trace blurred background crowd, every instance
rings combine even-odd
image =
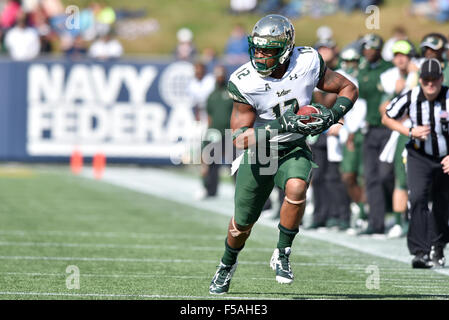
[[[7,55],[16,60],[28,60],[44,54],[61,54],[73,60],[86,57],[98,59],[116,59],[127,53],[127,49],[123,42],[142,41],[142,37],[158,33],[162,24],[167,25],[167,21],[150,18],[151,14],[144,5],[138,5],[136,10],[125,5],[119,8],[113,1],[87,1],[82,8],[59,0],[0,0],[0,53]],[[305,0],[231,0],[228,3],[228,13],[235,16],[250,15],[260,16],[270,13],[278,13],[293,19],[299,19],[306,16],[318,19],[341,12],[348,14],[356,12],[365,12],[370,5],[383,6],[383,0],[323,0],[317,1]],[[241,63],[247,59],[247,31],[244,24],[236,22],[230,33],[222,52],[218,52],[216,47],[206,47],[199,50],[195,45],[194,32],[191,28],[179,27],[176,33],[177,43],[173,53],[176,58],[191,60],[201,55],[205,61],[214,61],[219,57],[225,59],[227,63]],[[449,0],[414,0],[409,2],[407,14],[411,17],[420,16],[443,23],[449,20]]]

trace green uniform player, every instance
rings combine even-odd
[[[358,205],[359,209],[359,218],[364,219],[366,218],[364,210],[364,194],[362,177],[363,169],[362,152],[363,154],[363,135],[362,131],[365,126],[365,120],[367,107],[365,99],[359,98],[352,109],[346,115],[344,119],[344,127],[347,133],[347,138],[343,148],[343,158],[340,165],[340,170],[349,195],[352,201]],[[352,47],[349,47],[342,50],[340,55],[341,69],[336,71],[342,74],[353,82],[358,88],[358,83],[357,79],[358,73],[358,68],[361,57],[359,51]]]
[[[387,70],[380,75],[380,84],[383,91],[382,103],[380,109],[380,113],[384,115],[386,106],[396,97],[403,94],[417,86],[418,82],[418,69],[413,60],[413,47],[407,40],[399,40],[393,44],[392,49],[394,67]],[[388,146],[383,153],[385,160],[389,158],[388,153],[394,156],[388,160],[393,162],[394,170],[394,188],[392,200],[392,208],[396,219],[396,223],[388,232],[388,237],[398,237],[404,234],[407,229],[407,224],[405,218],[405,213],[407,206],[408,195],[407,190],[406,175],[406,171],[403,154],[408,138],[407,136],[400,135],[396,132],[391,132],[390,141],[396,141],[395,150],[388,151]],[[411,125],[409,120],[405,120],[404,125],[409,126]]]
[[[421,55],[423,58],[420,62],[422,63],[426,59],[435,58],[439,60],[443,69],[442,71],[444,79],[442,84],[449,87],[449,62],[445,56],[445,50],[447,49],[448,41],[446,37],[440,33],[430,33],[425,35],[420,43]]]
[[[215,88],[206,100],[206,108],[208,119],[208,127],[205,139],[202,143],[202,159],[207,156],[212,158],[216,161],[202,161],[201,168],[201,174],[204,188],[202,192],[197,198],[212,197],[216,195],[220,178],[219,175],[219,170],[223,162],[227,164],[231,163],[233,154],[230,150],[226,150],[225,139],[225,130],[230,128],[230,119],[233,106],[233,102],[228,94],[226,85],[227,81],[227,76],[225,66],[218,65],[214,67],[215,84]]]
[[[295,30],[288,18],[278,15],[268,15],[257,22],[248,40],[251,61],[237,69],[231,76],[228,85],[228,91],[234,102],[231,120],[235,146],[244,152],[236,161],[240,161],[236,183],[234,215],[229,224],[224,253],[209,288],[210,294],[222,294],[228,292],[231,279],[237,267],[237,256],[244,246],[254,224],[258,219],[264,204],[275,184],[284,190],[285,196],[280,212],[279,239],[270,261],[270,266],[275,271],[277,283],[291,283],[294,277],[290,265],[291,247],[304,213],[306,193],[312,167],[312,154],[305,141],[306,136],[319,134],[338,121],[352,106],[358,95],[357,88],[346,78],[328,69],[317,51],[309,47],[295,47],[294,42]],[[300,116],[295,113],[299,107],[310,104],[314,87],[339,94],[338,99],[332,109],[317,105],[319,112],[312,121],[311,116]],[[305,119],[313,122],[304,123]]]

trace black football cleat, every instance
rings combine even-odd
[[[444,247],[442,246],[432,246],[431,251],[429,257],[433,263],[435,267],[439,268],[443,268],[445,266]]]
[[[412,263],[412,267],[415,268],[428,269],[433,267],[433,263],[428,254],[426,253],[419,253],[413,258]]]

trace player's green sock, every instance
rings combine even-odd
[[[295,230],[288,229],[283,226],[280,224],[278,224],[279,231],[279,237],[277,245],[277,248],[281,249],[282,248],[291,247],[294,239],[296,235],[299,231],[299,229],[293,229]]]
[[[395,218],[395,224],[400,225],[402,225],[402,213],[400,212],[393,212],[393,214]]]
[[[360,212],[360,219],[365,220],[367,219],[367,217],[364,207],[364,203],[360,202],[356,204],[359,206]]]
[[[238,254],[243,249],[244,245],[240,248],[236,249],[230,247],[227,242],[227,237],[225,240],[225,251],[223,256],[221,260],[224,264],[228,265],[232,265],[236,262]]]

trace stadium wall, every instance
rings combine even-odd
[[[184,61],[140,60],[126,60],[104,62],[92,61],[72,61],[64,59],[43,59],[30,62],[14,62],[10,60],[0,60],[0,95],[2,102],[0,106],[0,161],[46,162],[66,162],[75,150],[80,151],[88,160],[98,153],[103,153],[109,162],[128,163],[177,164],[192,139],[198,135],[199,127],[195,124],[191,98],[188,87],[194,76],[193,64]],[[235,66],[226,66],[232,71]]]

